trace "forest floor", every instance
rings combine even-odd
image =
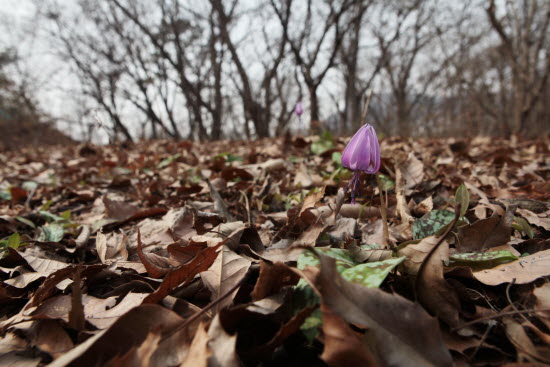
[[[0,154],[0,366],[238,366],[243,365],[284,366],[404,366],[429,365],[532,366],[550,363],[550,142],[487,138],[461,139],[381,139],[382,162],[380,176],[364,175],[362,192],[354,206],[342,192],[352,174],[339,163],[347,139],[322,136],[205,143],[154,141],[108,146],[76,145],[28,148]]]

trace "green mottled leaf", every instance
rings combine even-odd
[[[39,214],[43,216],[47,222],[54,222],[65,221],[65,218],[62,217],[48,212],[46,211],[39,211]]]
[[[0,193],[0,199],[8,201],[12,199],[11,193],[12,192],[8,191],[1,190]]]
[[[454,213],[450,211],[446,210],[433,210],[415,221],[412,226],[412,233],[415,240],[424,238],[434,234],[439,230],[451,222],[454,218]]]
[[[360,264],[344,270],[341,274],[343,278],[351,282],[363,285],[369,288],[376,288],[380,286],[388,274],[393,269],[403,261],[406,257],[402,257],[398,258],[393,258],[382,261]]]
[[[132,174],[132,170],[126,167],[114,167],[111,171],[113,175],[117,176],[121,176],[128,175]]]
[[[31,221],[25,218],[18,216],[16,216],[15,219],[31,227],[32,228],[36,228],[36,225]]]
[[[33,181],[25,181],[21,186],[23,189],[29,192],[33,191],[34,189],[35,191],[39,184]]]
[[[325,152],[329,150],[334,148],[334,144],[332,135],[329,131],[325,131],[320,137],[320,139],[312,143],[310,147],[311,152],[316,155],[320,155]]]
[[[316,251],[318,251],[337,260],[337,268],[339,272],[340,272],[356,264],[348,250],[343,249],[331,248],[316,248]],[[319,266],[320,263],[317,256],[310,251],[305,251],[299,256],[297,264],[298,268],[302,270],[309,266]]]
[[[519,258],[507,250],[502,250],[500,251],[494,251],[474,253],[463,253],[450,255],[449,260],[449,266],[469,266],[478,269],[485,269],[494,267],[501,264],[516,260]]]
[[[117,222],[117,220],[112,218],[101,218],[103,219],[96,220],[92,225],[91,231],[93,233],[97,232],[100,228],[109,224]]]
[[[242,162],[243,160],[243,158],[239,156],[232,154],[228,154],[226,157],[227,162],[237,162],[235,161]]]
[[[380,286],[391,270],[392,270],[405,259],[405,257],[393,258],[382,261],[361,264],[354,261],[353,257],[349,251],[344,249],[328,248],[316,248],[317,251],[336,259],[336,264],[337,270],[344,279],[371,288],[375,288]],[[315,305],[319,303],[318,297],[304,279],[301,279],[295,287],[293,300],[296,310],[306,307]],[[318,327],[322,324],[321,313],[317,309],[308,317],[302,326],[301,329],[309,340],[313,340],[316,336],[318,332]],[[319,266],[320,263],[317,257],[310,251],[305,251],[298,257],[298,268],[303,269],[308,266]],[[360,247],[367,249],[370,247],[366,245]]]
[[[51,200],[49,200],[43,204],[41,208],[41,211],[47,211],[53,203],[53,201]]]
[[[229,163],[238,161],[241,162],[243,161],[243,158],[239,156],[235,155],[231,153],[223,153],[216,155],[215,158],[221,158],[225,159],[225,161]]]
[[[12,248],[16,249],[19,247],[20,243],[20,236],[18,232],[14,233],[7,239],[7,246]]]
[[[384,191],[388,191],[394,188],[395,187],[395,183],[387,176],[382,174],[379,174],[379,176],[382,188]]]
[[[36,241],[45,242],[59,242],[63,237],[65,233],[63,226],[58,224],[50,224],[40,227],[41,231]]]
[[[164,159],[157,164],[157,168],[161,169],[166,167],[172,163],[174,161],[180,157],[181,157],[181,154],[178,153],[178,154],[173,155]]]
[[[341,163],[342,153],[340,152],[333,152],[331,158],[331,160],[335,163],[340,167],[342,166]]]
[[[528,237],[532,239],[534,236],[534,232],[532,228],[526,220],[520,217],[518,217],[514,216],[514,220],[518,226],[516,227],[513,223],[514,228],[521,232],[524,232]]]
[[[468,190],[464,184],[461,184],[457,189],[456,193],[455,194],[455,200],[456,204],[460,204],[460,216],[464,216],[468,208],[470,200]]]
[[[335,147],[332,141],[324,140],[319,140],[317,141],[312,143],[311,146],[311,152],[315,154],[316,155],[320,155],[325,152]]]

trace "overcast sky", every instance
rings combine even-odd
[[[54,116],[69,117],[73,115],[71,110],[73,107],[67,97],[67,91],[60,90],[60,86],[66,90],[75,85],[75,79],[67,72],[66,67],[51,50],[44,34],[38,34],[40,27],[37,26],[35,16],[35,6],[33,0],[0,0],[0,49],[17,47],[17,51],[22,60],[22,66],[30,76],[29,82],[33,84],[40,106],[47,112]],[[62,123],[58,127],[63,130],[68,128]]]

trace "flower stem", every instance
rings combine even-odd
[[[383,243],[382,245],[386,248],[388,247],[389,233],[388,229],[387,216],[387,211],[386,204],[383,197],[383,191],[382,184],[380,178],[380,174],[378,173],[377,172],[376,177],[377,183],[379,191],[380,201],[380,210],[382,218],[383,230]]]

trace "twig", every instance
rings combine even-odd
[[[365,104],[364,108],[362,112],[361,120],[361,124],[364,124],[366,119],[370,102],[373,93],[371,88],[370,90],[369,88],[367,96],[365,98]]]
[[[31,191],[27,197],[24,205],[26,208],[26,209],[30,210],[30,203],[36,191],[37,186],[36,188],[36,186],[32,188]]]
[[[177,332],[183,329],[199,318],[201,316],[207,311],[214,307],[230,295],[241,286],[248,277],[246,275],[238,282],[225,293],[216,299],[212,301],[202,309],[194,314],[179,325],[169,331],[161,338],[161,342],[167,339],[173,335]]]
[[[215,209],[225,217],[228,221],[232,221],[234,220],[233,216],[229,213],[227,206],[217,189],[212,185],[209,179],[205,179],[206,182],[209,187],[210,193],[210,195],[214,203]]]
[[[479,350],[484,343],[487,338],[488,334],[489,334],[493,327],[493,325],[491,324],[489,324],[481,338],[480,341],[470,356],[468,357],[470,361],[472,361]]]
[[[246,194],[243,190],[240,190],[240,192],[242,196],[244,199],[246,207],[247,212],[248,224],[250,226],[252,226],[251,221],[250,206],[248,198]]]
[[[455,332],[459,330],[475,324],[484,321],[499,318],[501,317],[527,313],[544,312],[550,312],[550,308],[542,308],[544,309],[530,310],[522,310],[512,311],[500,313],[496,315],[492,315],[480,318],[466,323],[460,326],[454,328],[449,331],[454,332]]]

